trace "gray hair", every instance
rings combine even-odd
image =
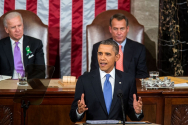
[[[3,20],[3,23],[6,28],[7,26],[7,20],[9,20],[18,16],[21,18],[22,23],[23,23],[23,19],[20,13],[16,12],[11,12],[7,14],[6,14]]]
[[[115,15],[111,16],[110,21],[110,26],[112,26],[112,24],[111,24],[113,19],[115,18],[116,19],[119,21],[124,19],[126,22],[126,26],[128,26],[128,19],[127,18],[124,14],[120,13],[116,13],[118,14],[113,14]]]
[[[119,47],[117,43],[111,39],[106,39],[108,40],[104,40],[100,42],[100,46],[101,44],[106,45],[112,45],[115,53],[115,55],[119,54]]]

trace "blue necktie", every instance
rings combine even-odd
[[[111,84],[109,80],[110,74],[106,74],[106,79],[104,83],[103,92],[106,106],[106,108],[109,115],[112,100],[112,89]]]

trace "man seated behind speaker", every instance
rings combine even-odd
[[[32,64],[41,65],[45,65],[44,60],[43,45],[41,40],[28,36],[24,35],[24,29],[23,20],[21,14],[17,12],[10,12],[5,16],[3,21],[5,30],[9,35],[9,37],[4,38],[0,40],[0,75],[6,75],[14,77],[12,78],[16,78],[18,77],[17,73],[19,73],[23,75],[24,70],[27,65]]]
[[[134,83],[134,77],[132,77],[128,74],[125,74],[114,67],[115,64],[118,60],[120,56],[118,52],[119,52],[119,48],[116,42],[109,39],[101,42],[100,43],[97,54],[98,58],[99,68],[92,71],[79,77],[76,86],[75,95],[74,100],[72,104],[70,113],[69,115],[72,122],[76,122],[82,120],[82,119],[86,113],[86,120],[106,120],[110,119],[123,120],[123,115],[122,111],[120,98],[117,96],[119,91],[121,91],[123,95],[124,109],[125,115],[128,115],[131,120],[136,121],[143,119],[142,106],[142,100],[140,96],[138,102],[136,98],[137,92],[136,87]]]
[[[149,77],[147,70],[146,59],[146,54],[144,45],[127,38],[127,35],[129,31],[128,20],[125,16],[124,14],[119,13],[114,15],[110,18],[109,32],[110,31],[112,38],[110,38],[110,39],[115,41],[119,46],[122,49],[119,49],[119,53],[123,56],[121,56],[119,61],[116,64],[116,69],[120,70],[124,72],[128,73],[136,78],[144,78]],[[93,45],[93,46],[91,62],[91,72],[93,69],[97,69],[99,66],[97,60],[97,53],[100,42],[97,43]]]

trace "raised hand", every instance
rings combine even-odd
[[[82,100],[78,100],[77,104],[78,102],[78,109],[77,110],[79,114],[83,113],[87,110],[89,109],[87,108],[86,107],[84,99],[84,94],[82,92],[81,99]]]
[[[141,113],[142,107],[142,100],[140,96],[138,101],[137,102],[136,95],[137,94],[133,94],[133,107],[136,113],[139,114]]]

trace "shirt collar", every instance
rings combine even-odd
[[[14,41],[14,40],[10,38],[11,44],[14,45],[16,41]],[[23,42],[23,35],[20,40],[18,42],[22,44]]]
[[[118,46],[121,45],[123,49],[126,43],[127,38],[120,44],[114,40],[118,45]]]
[[[115,78],[115,66],[112,71],[109,73],[107,73],[103,71],[99,68],[101,78],[103,78],[107,75],[105,74],[111,74],[109,75],[113,78]]]

